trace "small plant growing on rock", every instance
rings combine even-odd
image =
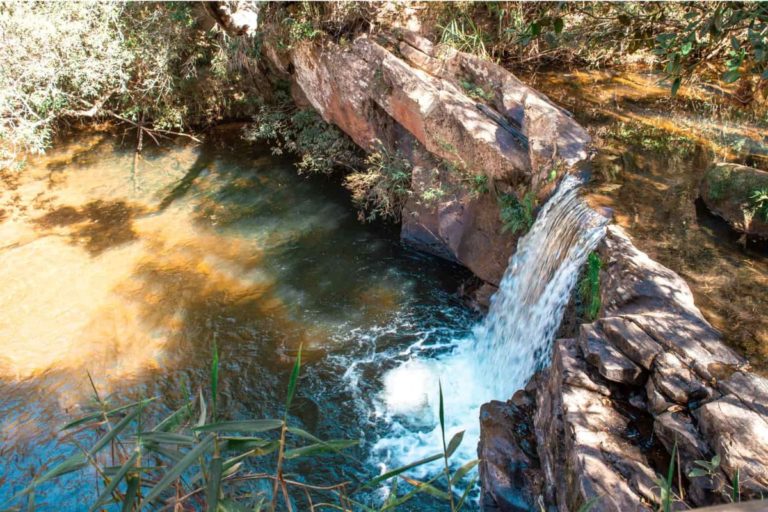
[[[579,290],[584,316],[588,321],[592,321],[597,318],[601,306],[600,293],[600,271],[602,267],[602,262],[599,256],[595,251],[588,255],[586,270],[579,284]]]
[[[345,179],[345,187],[351,191],[353,200],[357,207],[361,209],[361,216],[370,221],[377,218],[390,219],[398,221],[405,202],[411,193],[410,187],[411,177],[411,166],[409,162],[400,151],[390,151],[380,143],[378,149],[369,155],[365,160],[366,166],[364,170],[351,172]],[[368,212],[366,217],[362,212]]]
[[[494,94],[488,91],[476,84],[470,81],[466,80],[461,80],[460,84],[466,93],[469,97],[476,100],[487,101],[492,101],[494,98]]]
[[[500,212],[500,216],[502,223],[502,231],[514,234],[521,234],[526,232],[532,227],[534,219],[535,199],[535,194],[531,191],[523,196],[522,200],[518,199],[516,195],[512,194],[502,194],[498,199]]]
[[[768,188],[760,189],[754,190],[750,196],[750,204],[753,214],[758,216],[768,223]]]

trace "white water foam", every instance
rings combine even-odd
[[[608,220],[588,207],[579,196],[581,181],[568,175],[539,214],[530,231],[521,239],[502,280],[498,291],[492,298],[488,315],[474,329],[472,335],[464,339],[449,340],[453,349],[435,359],[426,357],[419,346],[409,347],[410,359],[387,373],[384,378],[384,389],[376,404],[378,416],[388,422],[391,432],[374,443],[371,457],[386,470],[441,452],[440,429],[438,418],[438,382],[442,383],[445,406],[447,438],[461,430],[465,430],[464,441],[452,460],[458,465],[475,458],[479,433],[479,407],[490,400],[506,400],[548,361],[551,345],[583,263],[604,235]],[[442,461],[413,471],[416,476],[432,475]]]

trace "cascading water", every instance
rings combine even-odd
[[[479,437],[478,409],[482,403],[495,399],[505,400],[524,385],[533,373],[547,362],[553,340],[582,265],[603,236],[608,220],[587,206],[579,195],[581,181],[568,175],[539,214],[531,230],[521,239],[502,280],[499,290],[492,298],[488,315],[474,330],[470,339],[453,340],[451,349],[430,359],[418,353],[425,348],[416,346],[408,360],[385,375],[385,389],[381,402],[381,413],[390,421],[391,434],[379,440],[373,448],[380,461],[389,458],[393,466],[431,455],[439,445],[439,426],[437,422],[438,380],[442,381],[450,436],[457,430],[466,430],[465,441],[456,456],[458,462],[475,458],[476,442]]]

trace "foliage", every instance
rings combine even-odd
[[[361,171],[354,171],[345,177],[345,187],[352,192],[353,201],[360,210],[368,212],[367,220],[373,220],[377,218],[387,218],[398,221],[403,207],[410,194],[411,172],[411,166],[408,160],[398,151],[389,151],[380,143],[378,149],[370,154],[365,161],[365,169]]]
[[[36,487],[60,477],[90,467],[101,482],[100,493],[90,508],[92,512],[116,503],[125,511],[142,510],[152,507],[184,509],[276,511],[282,502],[286,510],[300,509],[313,510],[321,499],[324,507],[344,511],[363,510],[368,512],[394,510],[420,494],[426,494],[448,503],[452,512],[462,509],[478,477],[465,481],[478,462],[474,459],[452,473],[450,459],[462,442],[464,432],[458,432],[446,444],[443,394],[440,388],[440,417],[442,452],[386,472],[350,489],[349,482],[330,485],[316,485],[291,479],[284,471],[286,461],[304,458],[313,459],[331,453],[348,457],[343,450],[358,444],[357,440],[323,440],[291,423],[288,413],[298,388],[301,363],[300,347],[289,380],[282,419],[256,419],[220,421],[210,412],[202,392],[153,426],[147,425],[148,408],[155,399],[146,399],[113,408],[101,397],[92,382],[96,407],[94,411],[65,425],[62,430],[84,430],[101,436],[88,449],[77,444],[81,452],[67,458],[50,470],[36,478],[2,506],[27,499],[32,503]],[[405,476],[409,470],[441,459],[445,462],[445,470],[426,482]],[[387,483],[392,489],[384,503],[365,504],[359,499],[367,499],[365,492]],[[215,403],[220,378],[218,353],[215,347],[211,369],[210,399]],[[254,472],[249,469],[249,464],[267,457],[276,459],[274,472]],[[268,482],[271,493],[263,487],[252,488],[251,482]],[[455,502],[454,489],[462,484],[464,488]],[[398,494],[398,482],[407,487],[407,492]],[[437,482],[444,477],[444,490]]]
[[[530,191],[524,195],[521,201],[515,194],[503,194],[499,196],[498,201],[502,225],[502,231],[513,234],[524,233],[528,231],[533,224],[534,218],[534,210],[536,206],[535,192]]]
[[[597,2],[589,3],[500,1],[496,2],[463,2],[432,5],[431,9],[437,12],[437,36],[441,42],[467,52],[515,66],[539,66],[543,64],[575,64],[602,68],[625,64],[630,56],[650,62],[667,76],[673,96],[684,80],[697,74],[714,76],[729,84],[741,78],[757,83],[768,78],[768,5],[764,2],[655,3],[651,2]]]
[[[753,214],[757,215],[763,219],[763,221],[768,222],[768,188],[764,188],[760,189],[754,190],[750,196],[750,204]]]
[[[635,122],[621,122],[612,127],[608,135],[627,145],[638,147],[650,152],[659,153],[667,153],[684,157],[689,156],[695,149],[695,143],[687,137],[672,133],[666,130],[649,125]]]
[[[587,261],[587,265],[579,284],[579,290],[584,317],[589,321],[594,321],[597,317],[601,308],[600,289],[600,271],[602,267],[602,262],[597,252],[591,252],[588,257]]]
[[[710,461],[704,460],[696,460],[693,462],[697,467],[692,468],[687,475],[690,479],[704,477],[714,479],[718,477],[721,473],[721,458],[719,454],[715,454]],[[726,484],[723,494],[733,503],[737,503],[741,501],[741,492],[740,471],[737,467],[730,484],[730,493],[726,492],[728,485]]]
[[[466,16],[452,18],[444,25],[438,25],[441,31],[440,40],[442,44],[456,48],[457,50],[475,54],[486,59],[489,55],[485,45],[488,41],[488,37],[476,24],[471,17]]]
[[[470,81],[466,80],[461,80],[460,84],[470,98],[477,100],[490,101],[494,100],[494,94],[490,92]]]
[[[331,174],[338,166],[354,169],[362,164],[359,151],[352,141],[337,128],[324,121],[318,113],[311,109],[296,109],[285,91],[279,91],[276,95],[276,101],[270,104],[266,103],[261,104],[252,124],[244,130],[244,139],[252,141],[262,141],[270,144],[274,154],[292,153],[300,158],[297,166],[300,172]]]
[[[677,453],[677,442],[675,441],[671,455],[667,473],[665,477],[659,475],[656,480],[656,483],[660,490],[659,505],[659,512],[672,512],[674,500],[675,502],[674,485],[675,465]]]
[[[3,63],[0,72],[0,167],[26,153],[40,153],[49,146],[55,129],[62,120],[110,117],[125,123],[153,128],[156,134],[171,130],[187,130],[194,126],[211,124],[225,116],[232,116],[249,109],[248,92],[257,87],[255,58],[258,54],[256,41],[245,36],[234,41],[220,31],[206,29],[200,21],[203,17],[203,5],[182,3],[50,2],[46,3],[5,3],[0,6],[0,59]]]

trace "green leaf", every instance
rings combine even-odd
[[[459,511],[462,509],[472,489],[474,489],[476,483],[479,478],[479,474],[476,474],[467,486],[462,494],[462,495],[456,506],[456,510]]]
[[[329,440],[297,448],[287,450],[285,453],[285,459],[291,459],[330,451],[335,452],[342,449],[357,445],[360,441],[356,440]]]
[[[688,477],[690,478],[694,478],[698,477],[707,476],[709,475],[709,471],[699,468],[694,468],[688,472]]]
[[[101,505],[109,501],[112,494],[122,480],[128,473],[135,464],[139,456],[139,452],[137,449],[132,455],[120,468],[111,479],[89,510],[92,512],[100,508]]]
[[[265,455],[274,452],[279,446],[279,441],[270,441],[263,445],[252,449],[239,455],[226,460],[223,465],[225,471],[229,470],[241,461],[249,457],[256,456],[256,457]]]
[[[530,32],[533,37],[535,37],[539,35],[541,31],[541,27],[539,23],[538,22],[534,22],[530,24]]]
[[[146,497],[147,503],[159,497],[167,488],[196,462],[199,456],[210,448],[215,436],[209,435],[202,440],[198,445],[184,455],[180,461],[168,471],[158,483],[151,490]]]
[[[443,454],[439,453],[408,464],[387,472],[366,482],[362,487],[363,488],[371,487],[409,470],[420,466],[443,458]]]
[[[741,501],[740,490],[740,471],[737,467],[732,479],[732,502],[737,503]]]
[[[450,458],[452,455],[460,445],[463,439],[464,431],[460,431],[453,436],[448,445],[446,453],[446,457]]]
[[[249,420],[221,422],[208,424],[196,427],[193,430],[197,432],[263,432],[277,429],[283,425],[283,421],[275,419],[261,419],[257,420]]]
[[[137,477],[127,479],[128,484],[122,506],[121,512],[131,512],[133,509],[133,505],[136,499],[138,492],[141,480]]]
[[[693,47],[693,43],[689,41],[684,43],[681,47],[680,53],[684,56],[687,56],[691,51]]]
[[[288,391],[286,399],[285,413],[287,416],[292,401],[294,396],[297,384],[301,364],[301,360],[302,346],[300,345],[296,360],[293,367],[290,377],[289,382]]]
[[[453,476],[451,480],[451,484],[455,485],[455,484],[459,483],[462,479],[467,474],[479,463],[479,459],[475,459],[466,463],[459,468]]]
[[[554,21],[554,29],[556,34],[558,34],[562,33],[564,26],[564,20],[561,18],[556,18]]]
[[[122,406],[116,408],[106,412],[98,412],[82,417],[67,424],[62,427],[61,430],[67,430],[83,424],[98,420],[103,420],[104,416],[110,417],[114,415],[137,406],[144,406],[157,399],[154,396],[153,398],[145,399]]]
[[[671,90],[671,96],[675,97],[681,85],[681,78],[677,76],[673,82]]]
[[[711,461],[711,464],[713,468],[716,468],[720,466],[721,461],[721,457],[719,454],[715,454],[717,455],[714,455]]]
[[[740,49],[740,45],[737,38],[735,37],[731,37],[731,45],[733,50],[735,51],[739,51]]]
[[[192,402],[189,402],[172,413],[155,426],[152,430],[158,432],[169,431],[174,429],[191,417],[192,411]]]
[[[196,440],[194,437],[176,433],[148,431],[137,434],[144,441],[148,441],[163,444],[188,445],[195,444]]]
[[[219,378],[219,356],[216,341],[214,336],[213,345],[213,359],[211,365],[211,389],[212,411],[212,417],[215,421],[217,414],[217,402]],[[213,510],[215,510],[214,506]]]
[[[88,452],[88,456],[93,456],[105,447],[121,433],[140,413],[145,405],[140,405],[128,415],[127,415],[119,422],[106,434],[93,445]]]
[[[401,475],[401,476],[406,482],[415,487],[420,488],[420,490],[440,499],[445,500],[449,500],[449,496],[448,493],[433,486],[431,484]]]
[[[209,463],[208,478],[206,489],[206,493],[208,506],[208,510],[214,511],[218,510],[218,506],[220,494],[221,480],[223,468],[223,462],[221,456],[217,454],[212,457]]]
[[[445,435],[445,429],[444,408],[444,402],[442,388],[440,380],[439,382],[439,418],[443,439],[444,441]]]
[[[226,440],[228,449],[237,452],[244,452],[263,447],[271,443],[272,441],[266,439],[254,437],[228,436],[224,436],[220,439]]]
[[[741,76],[741,74],[739,70],[736,69],[725,72],[722,76],[723,81],[727,83],[732,83],[737,81]]]

